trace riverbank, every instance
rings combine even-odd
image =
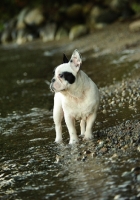
[[[140,52],[139,50],[140,46],[140,36],[139,31],[133,31],[135,32],[130,31],[129,27],[131,22],[127,22],[117,22],[108,26],[101,30],[95,30],[92,34],[73,40],[75,41],[70,41],[66,39],[58,41],[42,42],[42,41],[38,39],[34,41],[30,42],[20,45],[14,43],[4,44],[0,46],[0,48],[18,48],[39,49],[43,49],[47,51],[46,56],[48,51],[48,55],[54,54],[58,52],[60,53],[64,51],[69,53],[75,48],[80,49],[81,53],[89,51],[93,51],[93,57],[97,57],[105,55],[117,53],[121,52],[125,50],[132,52],[129,58],[131,60],[139,60]]]

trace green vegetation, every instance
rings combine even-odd
[[[133,3],[132,6],[132,10],[133,8],[134,12],[138,14],[139,12],[140,14],[140,4],[138,3]]]

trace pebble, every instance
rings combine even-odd
[[[123,172],[121,176],[123,177],[127,177],[126,178],[131,176],[132,174],[132,172],[128,171],[124,172]]]
[[[114,198],[114,200],[120,200],[121,196],[122,195],[116,195]]]
[[[98,147],[100,148],[104,146],[104,141],[100,141]]]
[[[114,153],[116,154],[112,154],[114,155],[110,158],[113,159],[117,159],[118,158],[118,154]]]
[[[83,156],[82,161],[86,161],[87,157],[88,156]]]
[[[137,149],[140,153],[140,145],[138,145]]]
[[[140,184],[140,173],[137,177],[137,180]]]
[[[100,149],[100,150],[101,153],[105,153],[109,150],[108,149],[104,147]]]
[[[91,151],[90,150],[86,150],[85,152],[84,150],[84,154],[91,154]]]

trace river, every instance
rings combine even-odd
[[[118,54],[112,55],[103,55],[99,57],[94,57],[94,51],[87,51],[83,52],[83,63],[82,68],[94,81],[100,90],[101,96],[101,103],[93,133],[95,136],[93,141],[87,142],[82,141],[76,146],[70,146],[68,143],[69,137],[65,122],[63,125],[64,143],[59,145],[54,143],[55,133],[52,116],[53,102],[53,95],[49,88],[49,83],[52,77],[53,69],[62,62],[62,49],[55,51],[37,48],[20,48],[16,47],[10,48],[0,48],[0,199],[18,199],[16,200],[33,199],[73,199],[77,200],[98,199],[102,200],[115,199],[140,199],[140,153],[139,149],[140,137],[139,133],[140,129],[139,116],[139,89],[140,84],[139,73],[139,63],[135,61],[127,61],[124,59],[131,54],[131,51],[124,51]],[[125,139],[119,141],[118,136],[120,129],[122,135],[126,130]],[[112,133],[117,137],[117,143],[108,140]],[[66,53],[70,58],[71,50],[66,49]],[[133,136],[127,130],[132,128]],[[120,147],[120,141],[126,143]],[[77,129],[79,132],[79,127],[77,122]],[[135,100],[131,101],[135,96]],[[130,140],[135,138],[135,141]],[[138,172],[136,177],[136,171]]]

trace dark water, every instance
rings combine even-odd
[[[93,158],[90,157],[85,160],[78,160],[78,156],[90,145],[81,141],[78,146],[72,147],[68,145],[68,134],[64,123],[64,144],[58,145],[54,143],[55,134],[53,121],[52,119],[53,95],[49,89],[49,82],[52,77],[52,72],[54,67],[61,63],[61,54],[59,51],[52,55],[44,50],[22,49],[12,48],[14,49],[0,49],[0,199],[86,199],[138,199],[140,192],[140,186],[136,184],[134,178],[130,172],[133,167],[139,166],[140,161],[139,152],[126,153],[120,158],[116,160],[112,160],[109,156],[105,156]],[[135,62],[123,62],[123,57],[127,55],[125,52],[114,57],[108,56],[103,56],[99,59],[93,57],[93,52],[88,52],[83,55],[84,61],[83,70],[91,77],[101,90],[105,91],[105,85],[109,91],[111,85],[120,82],[127,77],[135,80],[139,71],[139,63]],[[139,119],[138,104],[135,109],[121,108],[111,108],[107,115],[102,115],[102,107],[100,108],[94,132],[104,128],[112,127],[116,124],[129,119]],[[128,176],[123,176],[124,171],[128,173]],[[108,99],[111,97],[107,94]],[[70,56],[70,51],[67,55]]]

